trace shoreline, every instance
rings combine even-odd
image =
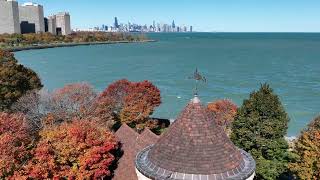
[[[154,42],[158,42],[155,40],[143,40],[139,41],[113,41],[95,42],[88,42],[70,43],[61,43],[47,44],[43,44],[35,46],[16,47],[4,48],[2,49],[4,50],[12,52],[15,52],[29,50],[46,49],[53,48],[66,47],[85,46],[96,45],[111,44],[115,44],[134,43],[143,43]]]

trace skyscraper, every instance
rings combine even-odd
[[[117,17],[115,17],[114,26],[115,28],[119,28],[119,25]]]
[[[176,26],[175,25],[175,21],[173,19],[172,26],[173,30]]]

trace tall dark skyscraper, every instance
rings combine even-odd
[[[173,28],[177,27],[175,25],[174,19],[172,23],[172,28]]]
[[[114,26],[114,27],[119,28],[119,25],[117,17],[115,17]]]

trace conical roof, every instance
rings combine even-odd
[[[199,97],[194,97],[181,113],[177,119],[153,146],[148,147],[138,154],[136,162],[137,169],[143,174],[152,179],[164,178],[175,179],[195,179],[196,176],[199,179],[203,178],[207,180],[214,179],[245,179],[249,177],[254,173],[255,165],[254,161],[250,155],[236,147],[227,136],[221,127],[217,125],[213,115],[200,102]]]

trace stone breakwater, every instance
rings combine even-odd
[[[70,43],[60,43],[48,44],[30,45],[32,46],[16,47],[5,48],[3,49],[12,52],[22,51],[26,50],[43,49],[51,48],[64,47],[83,46],[94,45],[109,44],[128,43],[141,43],[152,42],[156,42],[156,40],[143,40],[139,41],[114,41],[96,42],[88,42]]]

